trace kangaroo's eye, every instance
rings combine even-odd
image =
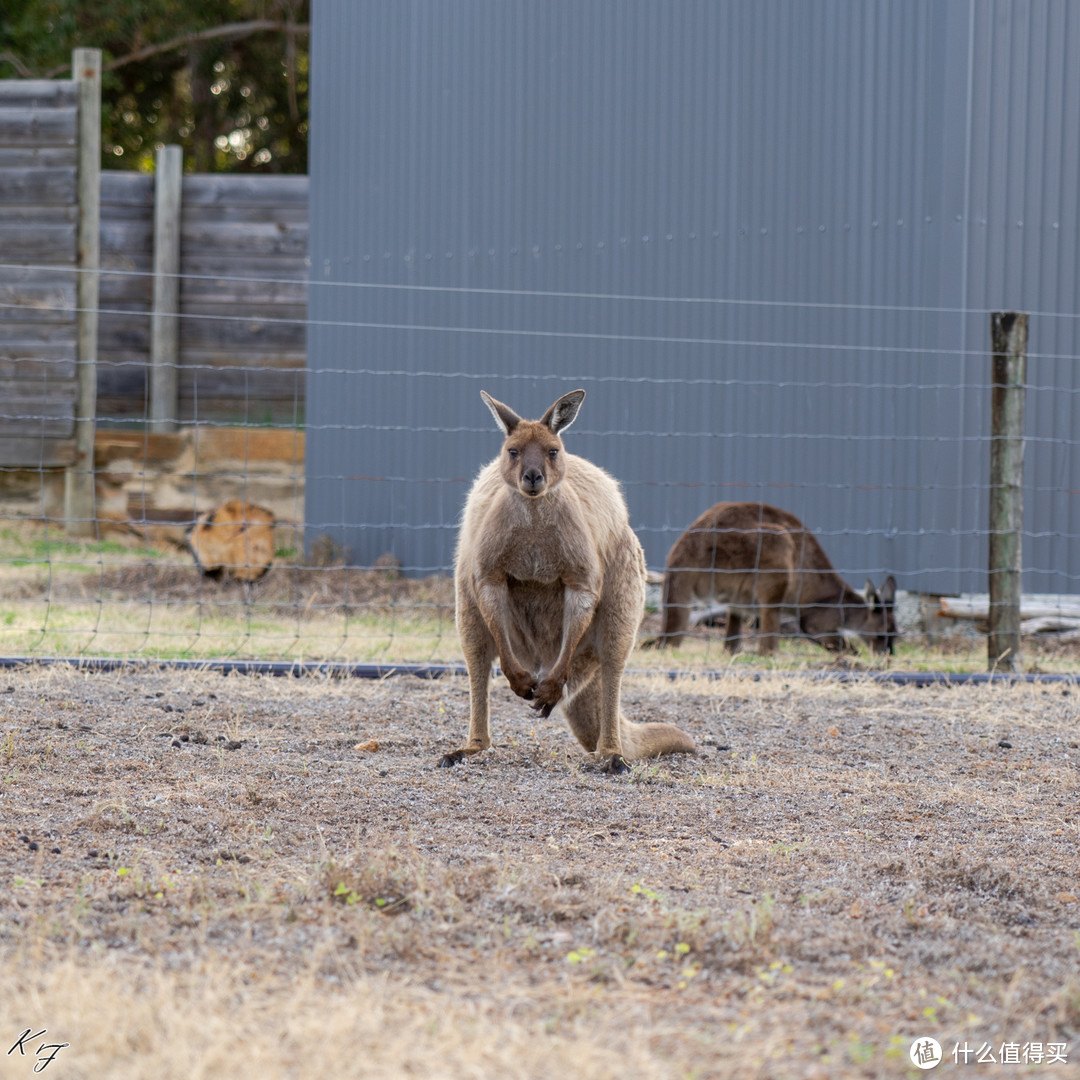
[[[549,452],[549,457],[553,460],[557,458],[558,454],[558,449],[550,449]]]
[[[508,451],[509,456],[513,459],[516,459],[519,455],[519,450],[515,448],[509,448]]]

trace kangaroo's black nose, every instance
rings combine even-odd
[[[524,484],[534,489],[540,486],[543,482],[543,473],[538,469],[532,468],[523,473],[522,480]]]

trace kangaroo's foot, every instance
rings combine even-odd
[[[628,773],[631,767],[621,754],[616,753],[611,755],[599,755],[591,762],[582,765],[582,770],[604,774],[621,775]]]
[[[664,650],[674,648],[680,645],[687,634],[683,631],[662,632],[654,637],[646,637],[640,641],[640,648],[647,650]]]
[[[481,752],[488,747],[466,745],[443,756],[440,760],[437,767],[442,768],[450,768],[469,757],[473,756]]]

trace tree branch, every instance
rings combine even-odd
[[[270,20],[253,20],[245,22],[235,23],[183,35],[160,44],[148,46],[110,61],[102,66],[102,71],[111,71],[131,63],[196,42],[225,37],[238,38],[262,31],[286,31],[291,41],[296,33],[310,33],[310,25]],[[46,71],[42,77],[53,78],[70,70],[70,63]],[[18,60],[6,53],[0,55],[0,59],[6,59],[23,72],[25,68]],[[29,77],[28,71],[23,77]]]
[[[20,77],[26,79],[34,78],[31,72],[16,55],[6,51],[0,53],[0,63],[7,62],[13,66]]]

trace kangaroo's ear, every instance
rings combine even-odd
[[[584,389],[577,389],[559,398],[545,413],[541,420],[555,434],[570,426],[576,418],[582,402],[586,395]]]
[[[515,413],[510,407],[500,402],[481,390],[481,397],[491,412],[501,430],[507,437],[522,422],[522,418]]]
[[[869,577],[866,581],[864,590],[866,601],[871,607],[876,607],[880,605],[880,599],[876,589]]]
[[[884,606],[889,607],[894,606],[896,593],[897,584],[893,576],[889,575],[884,582],[881,588],[880,595],[881,601]]]

